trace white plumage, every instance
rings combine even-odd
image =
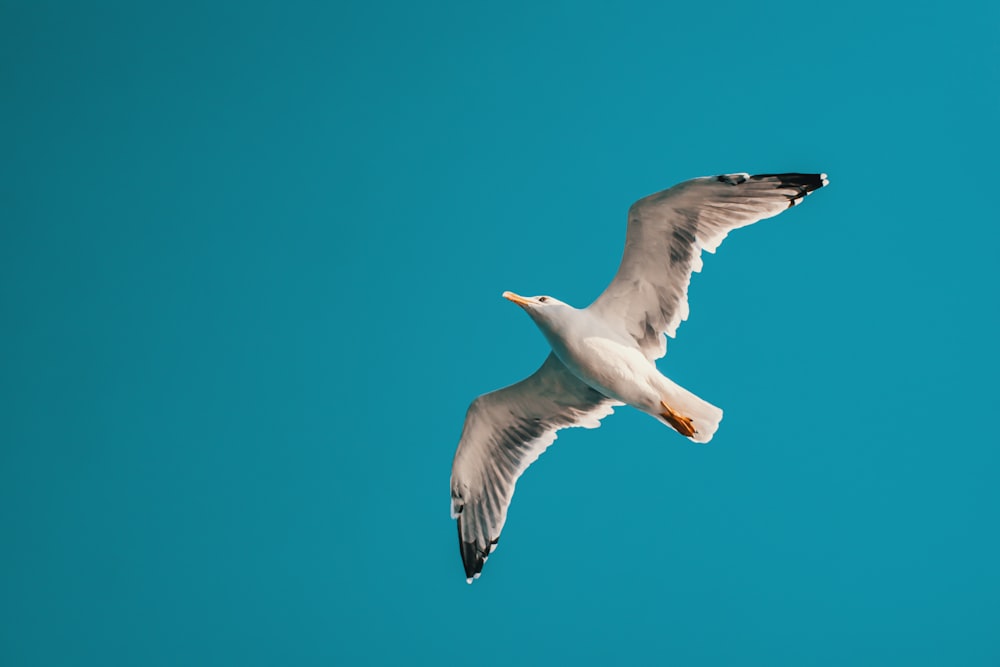
[[[453,463],[451,481],[452,516],[458,519],[459,545],[468,582],[478,577],[487,558],[496,546],[518,477],[555,440],[558,429],[570,427],[596,428],[615,406],[627,404],[647,413],[696,442],[708,442],[717,430],[723,411],[664,377],[654,363],[667,352],[665,335],[674,336],[679,323],[688,317],[687,291],[692,273],[702,268],[701,251],[714,252],[730,231],[775,215],[801,201],[804,196],[828,183],[824,174],[734,174],[693,179],[635,202],[629,210],[625,251],[616,277],[595,302],[585,309],[576,309],[550,296],[524,297],[508,292],[503,295],[524,308],[548,340],[553,351],[535,373],[519,383],[478,397],[470,406]]]

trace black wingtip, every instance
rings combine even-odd
[[[826,173],[814,174],[788,173],[781,174],[757,174],[750,177],[750,181],[775,181],[777,188],[795,189],[796,193],[789,195],[789,208],[799,203],[803,197],[814,191],[827,185],[829,182]]]
[[[461,553],[463,565],[465,571],[467,582],[471,584],[473,580],[479,577],[486,561],[498,543],[498,539],[493,540],[483,549],[473,542],[467,542],[463,540],[462,533],[461,516],[456,522],[458,527],[460,554]]]

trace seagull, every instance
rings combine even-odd
[[[545,336],[552,350],[536,372],[516,384],[479,396],[470,404],[453,462],[451,478],[451,514],[457,521],[460,551],[468,584],[480,576],[486,560],[496,547],[518,478],[556,438],[558,430],[571,427],[596,428],[617,406],[629,405],[646,413],[697,444],[711,441],[724,412],[661,374],[654,363],[666,353],[666,334],[674,338],[678,325],[689,316],[687,292],[692,274],[702,269],[701,250],[713,253],[730,231],[779,214],[829,182],[825,174],[758,174],[735,173],[689,180],[637,201],[629,208],[625,248],[617,274],[602,294],[589,307],[578,309],[550,296],[523,296],[507,291],[502,296],[521,307]]]

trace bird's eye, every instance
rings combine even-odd
[[[547,296],[543,296],[539,298],[539,301],[544,303],[548,301],[548,297]]]

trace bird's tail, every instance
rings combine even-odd
[[[707,443],[712,439],[723,417],[723,411],[680,386],[668,380],[661,401],[661,410],[655,416],[672,428],[697,443]]]

